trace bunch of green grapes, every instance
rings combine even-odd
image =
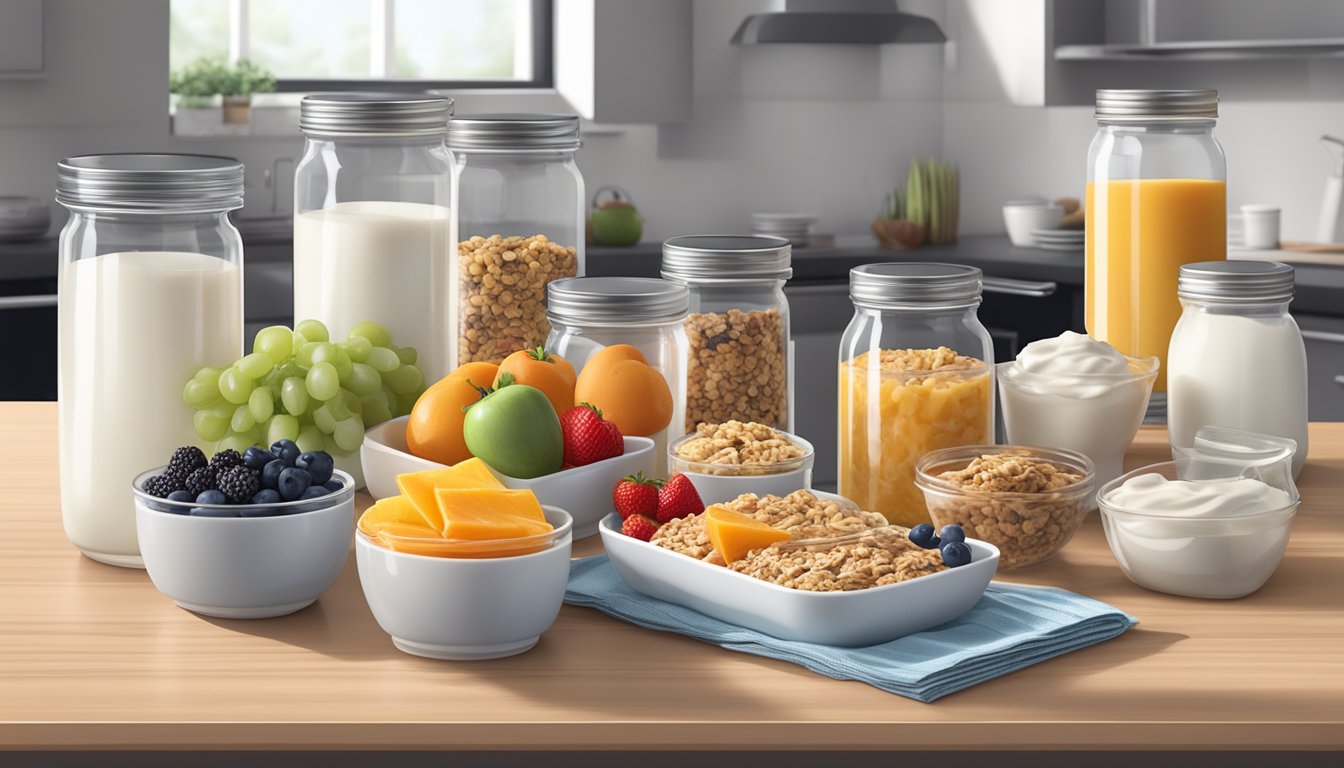
[[[355,325],[345,342],[331,342],[325,324],[315,320],[300,321],[293,331],[284,326],[270,326],[256,333],[252,351],[226,368],[204,367],[186,384],[182,397],[195,410],[194,429],[204,441],[217,443],[216,450],[233,449],[242,452],[252,445],[268,446],[281,439],[294,440],[302,451],[325,451],[336,456],[348,456],[360,447],[366,427],[409,413],[424,387],[424,376],[415,365],[418,356],[414,348],[392,346],[390,332],[372,321]]]

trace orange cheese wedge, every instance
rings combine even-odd
[[[790,540],[792,535],[742,514],[718,505],[712,505],[704,511],[707,535],[714,549],[729,564],[745,556],[752,551],[766,547],[774,543]]]
[[[372,538],[383,531],[393,532],[396,536],[438,538],[442,536],[439,531],[426,525],[418,511],[406,496],[396,496],[377,501],[362,514],[358,522],[359,531]]]
[[[451,540],[474,541],[488,541],[523,538],[550,532],[553,527],[546,519],[534,493],[529,490],[503,490],[440,488],[435,491],[439,512],[444,521],[443,537]]]

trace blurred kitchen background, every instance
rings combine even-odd
[[[2,399],[54,399],[56,237],[66,213],[51,201],[57,160],[71,154],[125,151],[213,153],[239,157],[247,166],[246,207],[235,215],[246,245],[246,311],[249,328],[290,320],[292,176],[302,147],[296,105],[303,92],[334,89],[434,88],[454,97],[457,112],[572,111],[584,117],[580,164],[590,195],[606,184],[628,191],[645,222],[639,246],[588,248],[588,274],[657,274],[661,239],[680,234],[751,231],[753,213],[803,213],[789,292],[798,351],[797,431],[825,435],[834,431],[834,362],[840,334],[851,313],[845,278],[853,265],[898,258],[979,265],[989,278],[981,318],[993,332],[1000,361],[1029,341],[1082,325],[1082,250],[1016,247],[1006,238],[1002,206],[1008,200],[1083,197],[1095,88],[1218,88],[1221,101],[1217,133],[1227,154],[1229,215],[1248,203],[1281,208],[1281,241],[1317,241],[1325,188],[1341,162],[1320,137],[1344,134],[1344,4],[1331,0],[899,0],[907,19],[887,30],[857,25],[743,25],[752,16],[833,3],[762,0],[0,0],[0,194],[45,199],[50,224],[18,201],[0,201],[0,226],[15,228],[0,246],[0,335],[9,351],[0,385]],[[1344,253],[1274,253],[1299,269],[1294,313],[1308,338],[1312,420],[1344,420]],[[917,158],[954,161],[960,169],[960,224],[957,243],[900,252],[882,251],[870,228]],[[253,96],[247,123],[225,123],[219,106],[170,100],[169,73],[204,55],[253,60],[277,74],[278,92]],[[815,462],[821,474],[834,471],[833,455]]]

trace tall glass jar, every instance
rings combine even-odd
[[[294,322],[313,318],[325,323],[333,339],[344,340],[355,325],[365,321],[377,322],[389,331],[394,344],[417,350],[417,365],[430,383],[448,373],[449,323],[447,308],[451,279],[450,198],[451,159],[443,141],[452,105],[451,99],[427,94],[338,93],[311,95],[301,101],[300,127],[305,137],[305,152],[295,171],[294,266]]]
[[[243,165],[233,158],[166,154],[116,154],[69,157],[58,164],[56,200],[71,211],[59,240],[58,376],[61,506],[66,537],[83,553],[96,561],[127,567],[141,567],[130,484],[137,475],[166,460],[177,447],[197,442],[192,409],[183,400],[184,385],[203,367],[231,364],[242,352],[242,242],[227,213],[243,205]]]
[[[1205,426],[1217,426],[1296,440],[1292,469],[1295,478],[1301,470],[1308,451],[1307,362],[1302,334],[1288,310],[1294,290],[1294,269],[1286,264],[1258,261],[1216,261],[1185,265],[1180,268],[1179,295],[1183,310],[1172,336],[1169,354],[1168,433],[1173,450],[1192,448],[1196,431]]]
[[[1089,149],[1086,195],[1086,238],[1085,323],[1088,334],[1133,357],[1158,356],[1160,363],[1149,410],[1151,416],[1164,412],[1167,383],[1167,348],[1181,310],[1176,294],[1178,272],[1183,263],[1226,259],[1226,165],[1223,150],[1213,134],[1217,116],[1217,92],[1212,90],[1098,90],[1096,105],[1097,132]]]
[[[783,288],[791,274],[791,246],[787,239],[765,236],[702,235],[674,237],[663,245],[662,277],[686,284],[690,291],[690,313],[685,324],[689,345],[687,362],[687,404],[684,425],[687,434],[703,423],[716,424],[729,420],[758,422],[791,432],[792,416],[792,376],[789,307]]]
[[[453,360],[458,364],[475,361],[498,362],[514,351],[541,344],[550,331],[545,305],[549,281],[584,274],[585,204],[584,181],[573,157],[580,146],[578,117],[564,114],[482,114],[455,117],[449,124],[448,145],[454,153],[452,239],[457,245],[457,275],[448,308],[455,323]]]
[[[893,523],[910,526],[931,521],[921,492],[915,485],[915,463],[927,452],[948,447],[993,443],[993,350],[991,337],[976,315],[981,299],[981,270],[967,266],[931,263],[887,263],[858,266],[850,272],[850,295],[856,311],[842,338],[839,353],[838,423],[839,435],[838,492],[866,509],[882,513]]]
[[[667,450],[670,440],[680,436],[684,419],[687,385],[686,359],[687,339],[685,328],[689,299],[686,287],[678,283],[652,278],[615,277],[584,277],[555,280],[548,285],[548,317],[552,329],[545,345],[547,350],[566,359],[580,372],[589,358],[606,346],[625,343],[639,350],[648,364],[662,375],[673,397],[669,425],[648,436],[654,439],[657,476],[665,476],[667,469]]]

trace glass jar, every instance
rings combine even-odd
[[[177,447],[198,441],[192,425],[194,412],[183,400],[184,387],[202,367],[231,364],[242,355],[242,242],[227,213],[243,205],[243,165],[233,158],[171,154],[116,154],[69,157],[58,163],[56,200],[71,211],[59,240],[58,379],[61,505],[66,537],[92,560],[126,567],[141,567],[130,484],[138,474],[166,461]]]
[[[305,137],[305,152],[295,171],[294,242],[294,320],[315,319],[325,323],[333,339],[344,340],[355,325],[370,320],[388,329],[394,344],[417,350],[417,365],[431,383],[449,372],[448,294],[451,286],[450,191],[451,158],[443,143],[452,100],[428,94],[336,93],[307,96],[301,102],[300,127]]]
[[[690,291],[690,308],[685,327],[689,343],[687,361],[687,403],[684,426],[687,434],[703,423],[717,424],[730,420],[762,423],[790,432],[792,424],[792,377],[789,307],[783,288],[791,274],[791,246],[787,239],[767,236],[704,235],[674,237],[663,245],[662,277],[686,284]]]
[[[1191,448],[1200,427],[1217,426],[1296,440],[1292,469],[1294,478],[1301,470],[1308,451],[1307,359],[1302,335],[1288,308],[1294,289],[1294,269],[1286,264],[1260,261],[1217,261],[1185,265],[1180,268],[1179,296],[1183,311],[1172,335],[1169,354],[1168,432],[1173,451]]]
[[[578,116],[561,114],[486,114],[455,117],[449,124],[448,143],[454,155],[452,237],[457,246],[457,278],[450,296],[450,313],[456,324],[453,339],[455,364],[477,361],[498,362],[512,352],[541,344],[550,332],[545,303],[549,281],[584,274],[585,204],[584,180],[573,158],[580,145]]]
[[[556,280],[548,285],[548,317],[552,328],[545,344],[547,351],[565,358],[580,372],[591,356],[606,346],[617,344],[631,345],[640,351],[648,364],[662,375],[672,394],[672,406],[669,425],[651,436],[655,442],[656,471],[661,478],[667,471],[667,450],[671,439],[680,436],[684,418],[687,384],[685,367],[687,336],[684,328],[689,300],[686,287],[678,283],[652,278],[615,277],[585,277]]]
[[[858,266],[850,272],[850,295],[856,311],[842,337],[839,354],[838,421],[839,431],[838,492],[865,509],[880,512],[894,523],[907,526],[931,522],[923,495],[915,484],[915,463],[929,451],[958,446],[994,443],[993,350],[990,334],[976,317],[981,298],[981,270],[967,266],[931,263],[887,263]]]
[[[1150,417],[1164,413],[1169,340],[1181,311],[1175,288],[1182,263],[1226,259],[1226,165],[1223,150],[1213,134],[1217,116],[1217,92],[1212,90],[1098,90],[1096,106],[1097,131],[1089,150],[1086,195],[1086,227],[1085,326],[1090,335],[1133,357],[1158,356],[1160,364],[1149,409]]]

